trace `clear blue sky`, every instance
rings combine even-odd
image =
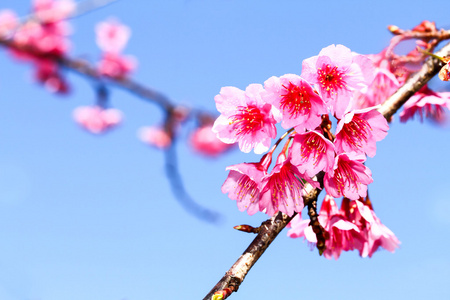
[[[251,217],[238,211],[235,203],[219,191],[226,176],[225,166],[258,159],[256,155],[233,152],[213,161],[196,155],[183,142],[178,145],[180,168],[189,191],[198,202],[223,214],[224,220],[219,226],[200,221],[184,211],[174,198],[164,174],[163,154],[141,143],[136,137],[138,127],[160,123],[162,115],[158,108],[115,88],[111,90],[111,103],[125,113],[124,126],[99,137],[83,132],[71,119],[72,110],[78,106],[92,104],[95,96],[92,83],[68,72],[73,91],[68,97],[53,96],[32,81],[30,66],[15,61],[2,49],[0,61],[0,300],[105,300],[202,299],[246,248],[254,236],[233,230],[233,225],[244,224],[258,225],[267,217],[261,213]],[[132,38],[124,52],[138,57],[139,66],[133,77],[138,81],[163,92],[177,103],[184,103],[215,111],[214,97],[222,86],[232,85],[244,89],[249,83],[263,83],[269,76],[301,72],[301,62],[331,44],[342,44],[359,53],[378,53],[389,43],[390,35],[386,28],[390,23],[408,29],[427,19],[449,29],[449,1],[245,1],[223,0],[143,1],[123,0],[105,8],[77,18],[72,22],[74,30],[72,55],[95,61],[101,52],[95,46],[94,25],[113,15],[133,29]],[[324,259],[300,240],[292,240],[282,233],[250,272],[234,299],[447,299],[450,295],[450,239],[449,129],[415,121],[401,125],[396,119],[386,139],[379,143],[376,156],[368,161],[375,181],[369,188],[377,216],[402,240],[401,248],[394,254],[381,250],[370,259],[361,259],[356,252],[344,253],[338,261]],[[28,13],[29,1],[2,1],[1,7],[14,9],[20,16]],[[450,87],[436,84],[439,89]]]

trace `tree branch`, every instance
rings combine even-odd
[[[222,299],[228,297],[232,292],[236,292],[243,281],[248,272],[286,225],[291,221],[295,214],[291,217],[280,212],[262,223],[259,233],[244,252],[222,278],[214,287],[202,300],[211,300],[214,294],[226,290],[226,293],[220,293],[225,295]],[[407,80],[404,85],[397,90],[394,94],[387,99],[379,109],[379,110],[388,121],[413,94],[418,91],[433,77],[439,72],[440,68],[444,65],[440,60],[431,57],[426,60],[421,69]],[[304,199],[305,206],[311,205],[316,201],[321,189],[312,189]],[[442,57],[450,54],[450,42],[435,54]],[[317,180],[323,187],[323,176]]]
[[[205,297],[203,300],[211,300],[212,296],[217,292],[231,287],[231,291],[237,291],[240,285],[243,281],[248,272],[282,230],[292,219],[296,214],[290,217],[287,215],[280,212],[261,224],[259,233],[244,252],[223,277]],[[304,198],[304,202],[310,202],[317,198],[321,190],[312,188],[312,186],[308,184],[306,188],[309,188],[309,193]]]
[[[422,66],[420,70],[416,73],[411,76],[395,93],[388,98],[379,109],[379,112],[384,115],[384,116],[389,121],[392,117],[411,96],[418,91],[432,78],[437,74],[442,67],[443,67],[444,63],[437,59],[432,57],[429,57]],[[435,54],[442,57],[450,55],[450,42]]]

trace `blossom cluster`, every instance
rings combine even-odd
[[[110,108],[110,104],[105,80],[109,79],[118,82],[124,82],[136,67],[137,61],[134,57],[122,54],[131,36],[131,29],[117,20],[111,18],[105,21],[98,23],[95,29],[97,45],[101,51],[100,59],[91,67],[86,59],[70,59],[69,52],[71,46],[69,35],[73,32],[67,19],[79,13],[76,2],[72,0],[32,0],[30,14],[25,17],[19,17],[13,10],[0,10],[0,44],[7,47],[14,57],[23,61],[31,63],[34,67],[34,78],[51,92],[65,94],[69,93],[69,85],[62,71],[61,65],[76,65],[75,69],[87,67],[89,75],[97,79],[96,92],[96,97],[93,104],[77,107],[73,112],[73,118],[78,125],[87,131],[94,134],[102,134],[122,123],[123,115],[118,109]],[[211,130],[214,120],[208,113],[192,113],[185,107],[168,105],[170,107],[165,123],[161,126],[144,127],[139,130],[138,136],[144,143],[160,149],[165,149],[172,145],[175,131],[181,123],[190,118],[195,118],[197,126],[193,129],[189,140],[190,144],[195,151],[204,155],[214,157],[228,150],[234,146],[221,142]]]
[[[50,0],[33,0],[31,16],[25,22],[21,22],[18,16],[13,11],[7,10],[0,11],[0,39],[4,40],[9,39],[14,46],[10,48],[13,55],[18,59],[31,62],[35,65],[35,73],[34,77],[52,92],[67,93],[68,89],[68,84],[62,76],[57,61],[65,55],[70,48],[70,43],[67,37],[71,31],[68,23],[65,19],[69,17],[73,12],[75,8],[75,3],[71,0],[62,0],[58,1]]]
[[[339,210],[333,197],[326,195],[323,201],[319,215],[319,222],[327,232],[329,236],[325,243],[325,248],[323,255],[327,258],[333,258],[338,259],[342,251],[358,250],[362,257],[371,257],[376,250],[381,247],[393,253],[400,243],[393,233],[377,218],[368,199],[354,200],[349,200],[347,197],[342,200],[341,208]],[[295,238],[303,237],[312,244],[316,243],[317,239],[308,219],[303,221],[299,213],[290,223],[291,228],[288,232],[288,237]]]
[[[280,77],[271,77],[262,84],[251,84],[243,91],[234,87],[224,87],[215,98],[216,106],[220,114],[212,129],[224,143],[238,143],[241,151],[248,153],[253,150],[258,155],[267,152],[258,163],[243,163],[227,167],[229,174],[222,187],[222,191],[237,203],[239,209],[251,215],[260,211],[272,216],[279,211],[291,216],[301,212],[304,207],[305,188],[307,184],[319,189],[318,174],[323,174],[323,186],[330,199],[342,197],[355,201],[367,196],[367,185],[373,182],[371,170],[365,165],[366,157],[373,157],[376,153],[376,143],[385,137],[389,128],[387,121],[374,105],[378,104],[381,98],[374,88],[382,83],[373,84],[374,80],[384,80],[375,76],[376,65],[370,57],[354,53],[344,45],[331,45],[321,50],[319,55],[303,60],[301,75],[287,74]],[[269,169],[275,149],[285,136],[289,136],[271,171]],[[280,122],[281,127],[288,130],[269,151],[272,140],[277,137],[276,124]],[[330,116],[335,118],[334,129],[332,133],[333,125]],[[363,97],[365,106],[361,105]]]
[[[417,70],[417,66],[411,63],[405,65],[401,65],[394,63],[385,48],[381,53],[367,56],[373,61],[375,68],[374,75],[374,79],[367,89],[354,94],[355,107],[360,108],[370,107],[381,104],[401,86],[403,85],[408,77]],[[422,122],[425,117],[433,121],[441,124],[446,121],[445,111],[450,109],[450,92],[438,92],[431,90],[426,84],[423,88],[410,97],[403,107],[403,111],[400,114],[400,122],[406,122],[412,119],[417,115]],[[408,61],[422,62],[421,53],[415,49],[403,58]],[[448,63],[441,69],[439,75],[440,79],[444,81],[449,80]],[[417,45],[426,48],[423,41],[419,40]],[[432,26],[436,30],[435,25],[424,22],[428,26]],[[448,58],[442,58],[443,62],[448,62]]]

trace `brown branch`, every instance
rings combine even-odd
[[[28,47],[15,44],[12,40],[0,38],[0,45],[9,48],[24,52],[32,55],[37,58],[44,58],[53,60],[59,63],[60,66],[79,74],[89,79],[100,82],[102,93],[106,93],[105,85],[109,84],[129,92],[151,103],[158,105],[166,113],[165,128],[172,140],[172,144],[169,148],[165,150],[166,172],[167,176],[176,200],[180,203],[185,210],[200,219],[207,222],[216,223],[221,220],[221,214],[206,208],[195,202],[184,187],[183,179],[179,172],[178,167],[176,151],[174,147],[174,143],[176,139],[175,129],[179,124],[177,118],[177,106],[164,95],[159,92],[133,80],[127,77],[119,78],[104,77],[99,74],[96,68],[87,61],[80,59],[76,59],[65,56],[63,57],[38,53],[35,50]],[[203,118],[212,117],[214,116],[199,110],[190,110],[191,117]]]
[[[378,110],[382,113],[387,120],[390,120],[392,117],[411,96],[418,91],[432,78],[437,74],[442,67],[443,67],[444,63],[439,60],[435,58],[429,57],[422,66],[420,70],[416,73],[411,76],[393,95],[388,98]],[[450,42],[435,54],[442,57],[450,55]]]
[[[286,225],[291,221],[295,214],[290,217],[287,215],[280,212],[275,215],[261,224],[259,233],[244,252],[222,278],[204,298],[204,300],[210,300],[215,293],[219,293],[224,290],[231,287],[232,291],[236,292],[243,281],[248,272]],[[309,193],[304,198],[304,202],[308,203],[317,198],[320,192],[320,189],[313,189],[310,184],[306,186],[309,187]]]

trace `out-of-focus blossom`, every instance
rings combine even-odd
[[[369,85],[373,80],[374,66],[372,61],[364,55],[360,55],[353,53],[346,47],[342,45],[330,45],[320,51],[319,55],[304,60],[302,64],[302,72],[301,76],[316,86],[319,90],[320,94],[332,112],[338,118],[340,119],[349,106],[354,91],[363,89]]]
[[[75,11],[76,7],[76,3],[71,0],[34,0],[33,3],[34,12],[34,16],[42,23],[54,23],[60,21],[69,17]]]
[[[412,118],[417,114],[422,122],[425,117],[430,118],[435,121],[442,124],[445,120],[445,114],[444,109],[449,108],[450,104],[450,92],[442,92],[438,93],[433,91],[426,86],[425,86],[411,97],[403,106],[403,110],[400,114],[400,121],[405,122]]]
[[[115,109],[106,109],[99,106],[85,106],[76,108],[73,114],[75,121],[85,129],[90,132],[95,134],[99,134],[118,125],[122,120],[122,114],[119,110]]]
[[[361,110],[353,110],[344,114],[343,118],[338,123],[336,131],[336,138],[335,142],[336,154],[353,152],[358,154],[361,153],[365,153],[370,157],[374,157],[376,153],[376,142],[382,140],[387,134],[389,126],[383,115],[374,108],[368,108]]]
[[[4,10],[0,11],[0,39],[6,39],[10,38],[19,25],[19,21],[17,16],[14,11],[8,10]]]
[[[243,163],[227,167],[226,169],[230,171],[227,178],[222,186],[222,192],[226,194],[227,192],[230,199],[237,201],[237,205],[240,211],[245,211],[245,209],[250,216],[261,210],[260,205],[260,191],[262,178],[267,174],[267,170],[272,160],[272,155],[270,153],[263,156],[260,162],[256,163]]]
[[[400,84],[394,74],[388,70],[383,68],[377,68],[375,72],[375,77],[372,83],[366,89],[359,91],[355,92],[353,101],[355,109],[361,109],[376,106],[385,102],[400,86]]]
[[[104,53],[103,57],[98,64],[98,70],[101,75],[113,78],[117,78],[120,79],[126,77],[131,71],[135,69],[136,65],[136,60],[132,57],[127,56],[123,56],[113,53]]]
[[[231,144],[239,141],[239,147],[241,151],[248,153],[254,148],[255,153],[259,154],[263,153],[269,149],[272,139],[276,137],[276,129],[275,125],[277,122],[275,114],[279,113],[272,105],[263,101],[261,94],[264,90],[261,84],[251,84],[243,91],[234,87],[223,87],[219,95],[215,96],[216,107],[221,114],[216,120],[213,127],[213,131],[222,142]]]
[[[139,130],[138,135],[139,139],[143,142],[152,146],[160,149],[164,149],[168,148],[171,144],[172,143],[172,139],[168,133],[162,128],[160,127],[151,126],[147,127],[143,127]]]
[[[127,43],[130,36],[130,28],[116,21],[106,21],[98,24],[96,28],[97,44],[103,51],[102,58],[98,64],[98,71],[100,75],[117,79],[121,79],[127,76],[130,72],[136,68],[137,62],[134,57],[127,56],[123,56],[121,52]]]
[[[212,132],[212,125],[205,125],[207,126],[202,126],[198,128],[191,134],[190,141],[193,148],[199,153],[209,156],[215,157],[230,149],[234,145],[224,143],[217,138],[216,134]]]
[[[322,99],[313,89],[310,84],[299,76],[294,74],[287,74],[280,77],[272,77],[265,81],[264,86],[266,93],[263,94],[263,99],[267,102],[272,104],[281,112],[283,117],[281,126],[286,129],[294,127],[296,131],[300,133],[307,129],[311,130],[316,128],[321,122],[321,115],[328,112],[327,107]]]
[[[28,55],[33,56],[33,54],[38,55],[42,55],[61,56],[67,53],[70,47],[70,43],[67,38],[67,36],[70,32],[67,22],[60,22],[47,24],[43,24],[32,21],[29,21],[18,28],[13,37],[14,43],[20,48],[25,48]]]
[[[59,67],[55,61],[50,59],[37,59],[34,61],[36,66],[35,75],[35,79],[39,82],[43,84],[45,88],[47,88],[50,92],[64,94],[69,91],[69,87],[66,81],[60,72]]]
[[[115,20],[108,21],[99,23],[96,27],[96,41],[99,48],[105,52],[120,53],[124,48],[128,42],[131,32],[130,27],[126,26]]]

